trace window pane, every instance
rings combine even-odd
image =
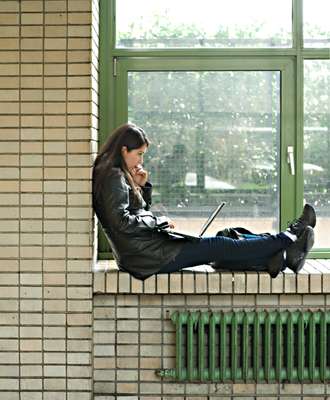
[[[330,123],[330,98],[329,94],[330,88],[330,60],[315,61],[307,60],[304,66],[305,87],[304,92],[304,182],[306,201],[311,203],[316,207],[318,218],[316,229],[316,247],[326,248],[330,248],[330,237],[329,233],[330,221],[330,131],[329,127]]]
[[[170,72],[131,72],[128,77],[129,91],[129,119],[145,129],[152,142],[145,158],[146,168],[150,173],[154,188],[153,209],[168,213],[177,222],[179,227],[198,233],[198,228],[214,206],[222,201],[227,201],[227,205],[216,223],[207,231],[214,234],[220,227],[231,226],[244,226],[259,232],[278,230],[279,190],[280,85],[280,73],[276,71],[221,72]]]
[[[329,47],[330,43],[330,0],[304,0],[304,47]]]
[[[205,0],[201,1],[181,0],[118,0],[116,8],[117,42],[115,46],[124,48],[197,48],[242,47],[292,47],[291,30],[292,7],[291,1],[285,0],[272,1],[268,0]]]

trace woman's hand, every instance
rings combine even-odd
[[[147,171],[143,169],[142,165],[139,165],[131,169],[131,174],[134,181],[134,182],[140,186],[144,186],[146,183],[148,179],[148,173]]]
[[[166,229],[171,229],[175,228],[175,224],[174,223],[171,219],[166,216],[161,216],[157,217],[157,226]]]

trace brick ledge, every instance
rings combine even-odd
[[[214,272],[210,266],[203,266],[183,272],[153,276],[143,282],[132,277],[126,273],[118,271],[115,263],[110,261],[100,261],[94,271],[94,281],[93,286],[94,294],[205,294],[330,294],[330,260],[308,260],[302,272],[297,275],[291,272],[282,273],[275,279],[271,279],[267,273],[243,272],[236,273],[222,272]]]

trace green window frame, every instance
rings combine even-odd
[[[115,48],[115,20],[116,0],[100,0],[100,114],[99,137],[100,145],[104,142],[111,131],[117,126],[127,120],[127,71],[206,70],[253,70],[257,67],[261,70],[276,70],[281,72],[281,180],[282,184],[280,195],[280,229],[285,228],[287,222],[297,216],[303,205],[304,191],[303,162],[304,140],[304,80],[304,61],[330,59],[330,53],[328,48],[304,48],[303,37],[303,0],[292,0],[292,48],[244,48],[226,49],[222,48],[206,49],[201,48],[195,49],[143,49]],[[111,251],[104,235],[100,229],[98,255],[99,259],[106,259],[111,258]],[[296,172],[294,176],[290,175],[289,168],[286,158],[286,150],[288,145],[293,145],[295,150]],[[310,258],[330,258],[330,248],[322,248],[311,251]],[[244,59],[244,68],[241,67]]]

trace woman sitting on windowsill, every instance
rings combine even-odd
[[[256,237],[245,240],[238,240],[222,236],[203,237],[196,241],[191,241],[171,235],[170,229],[174,227],[174,222],[167,218],[169,230],[161,232],[155,228],[166,219],[157,217],[150,211],[152,186],[148,180],[148,173],[143,168],[143,157],[149,146],[149,141],[142,129],[133,124],[125,124],[115,130],[104,145],[94,163],[93,172],[93,207],[109,241],[119,269],[127,272],[139,279],[145,279],[154,274],[175,272],[190,267],[210,263],[230,271],[268,271],[272,277],[276,277],[280,271],[287,267],[298,273],[303,266],[307,255],[314,243],[314,227],[316,223],[316,216],[313,207],[306,204],[301,216],[290,224],[287,230],[274,235]]]

